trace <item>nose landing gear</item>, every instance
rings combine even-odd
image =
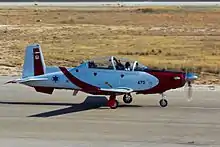
[[[168,104],[168,100],[167,102],[166,97],[162,92],[162,98],[159,102],[161,107],[166,107]]]

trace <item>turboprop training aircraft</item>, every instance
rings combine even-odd
[[[136,61],[132,61],[125,59],[118,59],[114,56],[91,60],[83,62],[79,66],[71,68],[63,67],[58,67],[46,66],[44,60],[43,54],[41,48],[39,44],[32,44],[27,46],[25,56],[22,74],[22,77],[19,79],[9,81],[6,83],[16,83],[23,84],[29,86],[34,87],[36,91],[41,93],[52,94],[55,89],[62,89],[73,90],[73,95],[77,95],[78,91],[80,91],[91,94],[96,95],[108,95],[110,96],[107,104],[110,108],[114,109],[118,107],[118,101],[116,100],[116,96],[123,95],[123,101],[126,103],[132,103],[132,93],[141,94],[159,94],[163,95],[159,103],[161,107],[166,107],[168,103],[165,97],[164,92],[168,90],[183,87],[187,82],[189,89],[189,95],[191,95],[191,82],[199,78],[193,73],[188,73],[172,71],[151,69],[141,64]]]

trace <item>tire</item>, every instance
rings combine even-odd
[[[109,107],[112,109],[116,109],[117,108],[119,104],[117,100],[110,100],[109,103]]]
[[[166,107],[168,105],[168,101],[165,99],[161,99],[159,102],[161,107]]]
[[[124,103],[129,104],[133,101],[131,100],[133,100],[131,95],[126,95],[126,93],[123,97],[123,99]],[[128,100],[128,98],[129,98],[129,99]]]

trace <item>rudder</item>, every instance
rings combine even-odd
[[[38,44],[30,44],[32,45],[28,45],[26,48],[24,63],[23,67],[22,78],[28,77],[30,76],[34,76],[43,75],[46,71],[46,66],[44,60],[43,54],[41,50],[41,46]]]

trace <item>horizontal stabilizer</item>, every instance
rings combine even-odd
[[[48,87],[34,87],[37,92],[39,92],[47,94],[52,94],[54,90],[54,88]]]
[[[133,89],[125,87],[122,87],[118,88],[102,88],[99,90],[104,91],[112,92],[119,93],[129,93],[133,92]]]
[[[34,81],[44,81],[49,79],[47,78],[26,78],[24,79],[19,79],[11,80],[5,83],[5,84],[14,83],[22,83]]]

